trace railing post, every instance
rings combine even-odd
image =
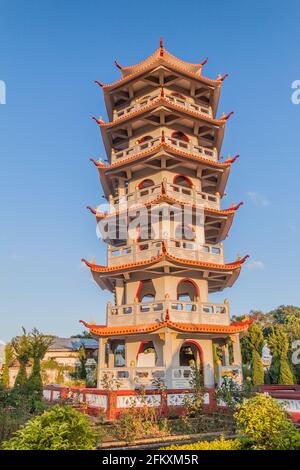
[[[108,420],[112,420],[115,419],[116,415],[117,403],[117,392],[115,391],[108,391],[107,394],[107,408],[106,415]]]

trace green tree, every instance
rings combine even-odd
[[[5,346],[5,356],[3,369],[2,376],[2,384],[4,388],[8,388],[9,386],[9,370],[10,368],[13,364],[15,358],[14,354],[14,350],[11,343],[7,343]]]
[[[259,450],[289,450],[298,449],[300,445],[300,435],[296,428],[289,418],[287,414],[277,400],[269,396],[260,393],[249,399],[244,402],[234,416],[237,422],[238,430],[242,435],[242,437],[250,442],[252,449]]]
[[[27,376],[26,367],[28,363],[30,355],[30,351],[29,338],[27,333],[24,327],[22,327],[23,335],[14,337],[11,341],[11,344],[16,358],[19,364],[19,368],[17,376],[15,380],[14,386],[20,388],[24,387],[27,381]]]
[[[287,385],[294,384],[294,378],[289,362],[288,357],[289,345],[288,336],[285,330],[283,325],[279,324],[272,328],[270,333],[268,336],[268,345],[270,349],[272,356],[272,362],[270,368],[270,375],[272,383],[283,384]]]
[[[260,385],[264,383],[264,371],[261,357],[262,349],[264,345],[264,340],[263,333],[261,328],[257,323],[253,323],[249,328],[243,340],[242,348],[246,349],[248,357],[250,357],[252,377],[253,385]]]
[[[22,428],[15,433],[16,436],[2,443],[5,450],[95,450],[97,434],[94,432],[88,417],[72,407],[56,405],[48,411],[46,411],[41,415],[27,422],[26,426]]]
[[[44,357],[49,347],[53,341],[53,337],[48,335],[41,334],[35,327],[31,332],[29,336],[29,354],[33,361],[31,373],[26,385],[28,392],[35,393],[36,397],[41,399],[43,392],[43,384],[41,374],[41,361]]]

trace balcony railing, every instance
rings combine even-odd
[[[192,241],[184,240],[169,239],[164,241],[167,252],[177,257],[190,260],[203,261],[223,264],[224,260],[223,245],[214,245],[208,244],[200,245]],[[162,240],[148,240],[150,241],[134,242],[130,245],[114,248],[109,245],[108,252],[108,266],[114,266],[148,260],[158,256],[162,253],[163,245]]]
[[[165,89],[164,95],[167,99],[176,105],[182,107],[191,111],[206,115],[213,118],[212,110],[210,106],[206,106],[195,103],[190,97],[185,99],[174,95],[166,90]],[[121,108],[120,110],[115,109],[113,113],[113,120],[115,120],[138,110],[143,108],[148,105],[161,96],[161,91],[151,94],[136,100],[126,107]]]
[[[152,323],[164,321],[168,310],[170,320],[175,322],[188,323],[213,324],[219,324],[228,325],[230,321],[229,307],[228,303],[220,304],[205,302],[198,302],[174,300],[165,299],[161,301],[145,302],[135,302],[131,304],[125,304],[118,306],[113,306],[109,301],[107,305],[107,324],[110,326],[118,326],[125,325],[129,326],[147,323]]]
[[[194,188],[185,187],[171,183],[163,182],[165,193],[169,196],[181,202],[184,202],[190,204],[196,204],[204,207],[216,209],[220,209],[220,196],[199,191]],[[155,199],[161,195],[162,191],[162,184],[157,184],[141,189],[137,189],[133,192],[129,192],[122,196],[118,196],[111,199],[112,209],[114,212],[121,209],[126,209],[126,206],[130,207],[137,204],[145,204]]]
[[[187,153],[199,156],[215,161],[219,158],[217,156],[217,152],[215,149],[211,149],[175,138],[171,136],[166,135],[165,140],[167,144],[172,146]],[[162,140],[161,136],[159,136],[153,138],[153,139],[138,143],[123,150],[117,151],[112,150],[112,161],[118,161],[136,155],[145,151],[151,149],[151,147],[157,146]]]
[[[129,389],[133,387],[144,386],[148,388],[157,388],[157,381],[166,381],[166,371],[165,367],[133,367],[129,368],[123,367],[111,369],[105,369],[101,372],[100,377],[100,381],[105,381],[106,377],[109,377],[110,380],[113,379],[119,383],[121,389]]]

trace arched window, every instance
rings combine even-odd
[[[126,355],[125,342],[122,340],[120,340],[113,345],[114,363],[114,367],[125,367],[126,363]]]
[[[180,367],[196,367],[200,372],[201,378],[201,382],[203,382],[203,355],[202,350],[200,346],[196,341],[192,340],[186,340],[181,347],[179,353],[179,363]]]
[[[136,294],[136,298],[137,298],[139,302],[151,302],[155,300],[155,296],[156,292],[153,283],[151,279],[148,280],[140,281],[138,287]]]
[[[145,135],[147,136],[144,136],[139,139],[138,138],[138,142],[139,144],[144,143],[153,139],[154,138],[150,135]]]
[[[154,186],[154,184],[153,180],[149,179],[145,179],[143,180],[139,183],[138,188],[140,190],[151,187],[152,186]]]
[[[180,131],[174,131],[171,135],[172,138],[185,142],[189,143],[189,139],[187,135]]]
[[[173,180],[173,183],[179,186],[182,186],[187,188],[191,188],[193,185],[192,181],[186,176],[184,175],[179,174],[175,176]]]
[[[189,279],[183,279],[178,283],[177,288],[177,300],[180,301],[184,302],[185,301],[190,302],[188,301],[195,302],[200,297],[199,293],[199,289],[197,285],[193,280]]]

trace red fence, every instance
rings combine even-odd
[[[44,397],[51,402],[68,399],[77,404],[90,415],[98,415],[101,410],[109,421],[116,418],[125,410],[133,406],[137,407],[148,406],[155,407],[162,416],[179,415],[184,411],[185,400],[191,395],[191,390],[187,389],[170,389],[165,391],[155,390],[147,390],[143,393],[132,390],[125,390],[109,391],[90,388],[55,386],[46,386],[44,389]],[[215,389],[207,389],[204,398],[204,408],[209,411],[216,409]]]
[[[187,389],[170,389],[165,391],[153,390],[146,390],[142,395],[139,391],[127,390],[108,391],[91,388],[56,386],[46,386],[44,389],[44,397],[51,402],[68,399],[77,404],[86,412],[91,415],[98,415],[101,410],[104,413],[107,420],[112,420],[116,418],[125,410],[133,406],[137,407],[148,406],[155,407],[162,416],[178,415],[182,414],[185,408],[185,399],[191,395],[191,390]],[[300,385],[287,386],[281,385],[265,385],[259,387],[259,391],[263,393],[267,393],[282,403],[291,416],[294,422],[300,423]],[[211,411],[220,408],[224,409],[224,406],[217,405],[215,397],[215,390],[212,388],[206,390],[204,398],[204,410]]]

